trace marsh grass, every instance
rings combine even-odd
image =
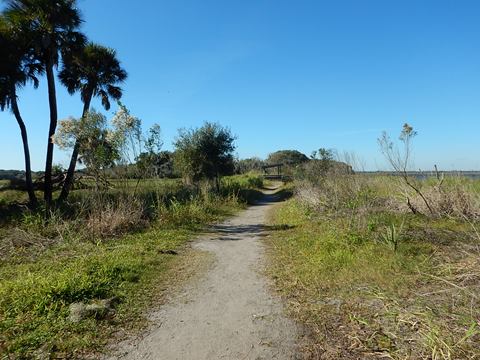
[[[313,187],[297,188],[297,196],[277,208],[271,219],[271,224],[275,229],[268,240],[271,258],[271,274],[279,291],[288,300],[290,312],[308,327],[311,333],[311,340],[305,347],[305,352],[311,359],[356,359],[360,358],[427,359],[471,359],[480,357],[480,297],[480,245],[470,222],[460,216],[443,214],[436,216],[415,215],[402,205],[403,197],[396,194],[397,184],[395,179],[358,178],[356,183],[344,184],[345,178],[332,180],[330,188],[317,189]]]

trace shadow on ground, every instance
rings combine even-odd
[[[213,232],[220,235],[216,240],[229,241],[241,240],[246,238],[257,236],[267,236],[269,231],[287,230],[294,227],[289,225],[267,225],[259,223],[259,224],[242,225],[226,224],[214,225],[209,229]],[[281,202],[292,196],[292,192],[283,190],[270,194],[265,194],[258,200],[254,204],[255,207],[271,205],[273,203]],[[266,189],[270,191],[275,189]]]

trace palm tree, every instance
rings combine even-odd
[[[122,89],[116,85],[126,80],[127,75],[126,71],[121,67],[116,55],[115,50],[93,43],[88,43],[81,52],[71,54],[71,56],[64,56],[64,64],[59,76],[60,80],[70,93],[80,92],[83,105],[82,119],[86,116],[90,108],[90,104],[93,97],[100,97],[103,106],[106,110],[110,110],[110,99],[119,100],[122,95]],[[64,201],[68,196],[71,186],[73,182],[75,169],[78,158],[81,138],[77,140],[73,150],[67,174],[59,199],[59,201]]]
[[[53,154],[54,147],[53,138],[56,130],[58,117],[57,108],[54,69],[58,65],[61,55],[68,52],[73,48],[84,46],[85,36],[77,30],[82,22],[79,11],[76,7],[76,0],[7,0],[7,5],[4,15],[14,24],[16,31],[26,34],[31,39],[30,47],[35,50],[36,57],[45,68],[47,80],[50,112],[50,120],[45,170],[45,188],[44,193],[47,215],[51,206],[52,198],[52,176]]]
[[[37,76],[43,72],[43,68],[40,63],[34,60],[32,55],[25,46],[24,40],[15,36],[15,32],[10,29],[6,20],[0,16],[0,46],[5,52],[0,59],[0,110],[4,111],[6,108],[10,108],[15,117],[20,129],[23,144],[25,167],[26,186],[29,198],[29,206],[36,207],[38,203],[34,190],[32,179],[30,155],[27,132],[25,124],[20,113],[17,101],[17,89],[21,88],[31,81],[36,89],[39,84]]]

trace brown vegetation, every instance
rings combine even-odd
[[[288,300],[292,314],[303,322],[311,332],[311,342],[304,350],[310,359],[370,359],[381,358],[404,359],[462,359],[479,357],[478,344],[480,340],[480,272],[479,267],[480,251],[478,234],[480,194],[477,181],[464,178],[445,178],[440,187],[437,178],[415,182],[432,209],[426,207],[425,200],[400,177],[356,175],[326,176],[314,184],[307,181],[297,182],[296,197],[277,211],[273,218],[273,224],[289,225],[282,231],[275,231],[271,238],[273,275],[280,290]],[[405,198],[419,211],[413,214]]]

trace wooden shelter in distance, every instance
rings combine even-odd
[[[263,173],[263,177],[266,179],[275,180],[283,180],[282,168],[284,165],[283,163],[279,163],[277,164],[271,164],[262,166]],[[270,170],[276,168],[276,172],[270,173],[269,169]]]

